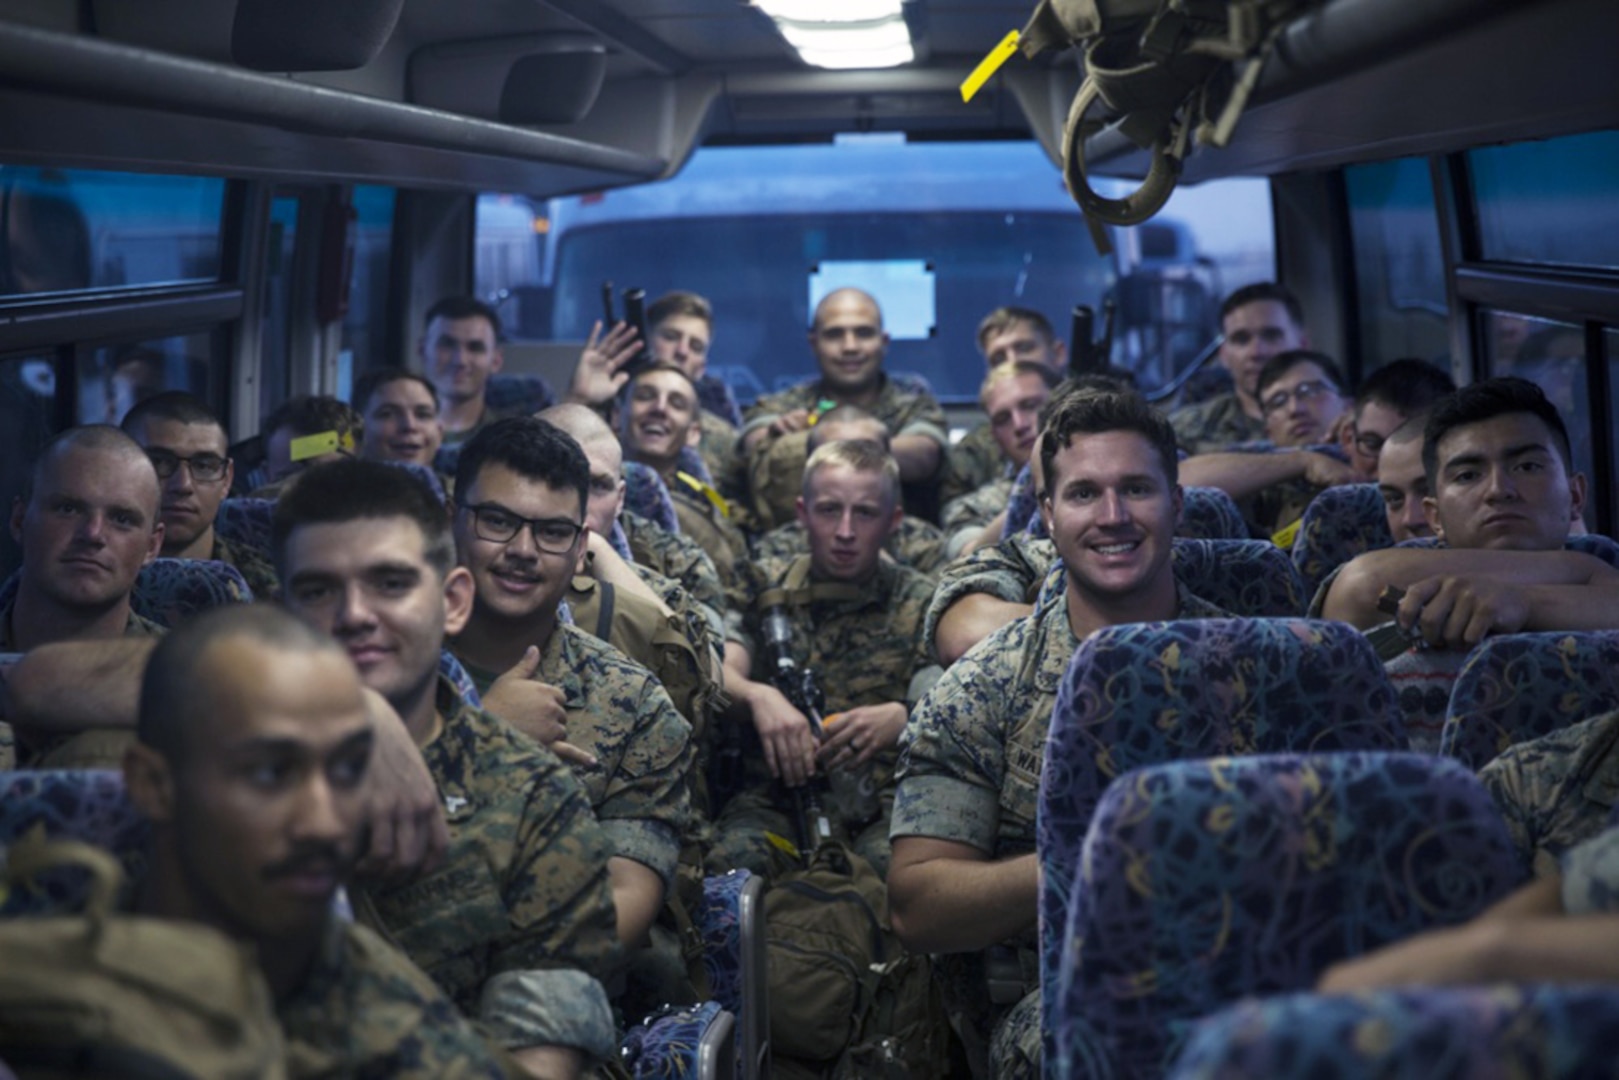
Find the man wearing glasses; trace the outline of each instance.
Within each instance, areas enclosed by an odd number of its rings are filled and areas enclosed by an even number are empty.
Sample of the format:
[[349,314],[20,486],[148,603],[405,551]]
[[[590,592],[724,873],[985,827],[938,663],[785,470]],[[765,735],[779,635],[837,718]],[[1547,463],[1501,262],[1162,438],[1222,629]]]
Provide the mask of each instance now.
[[[654,676],[609,645],[560,619],[559,608],[589,538],[585,516],[590,466],[578,443],[553,425],[529,416],[500,419],[479,430],[463,447],[458,462],[453,527],[459,561],[471,575],[474,591],[470,616],[450,644],[486,696],[487,707],[500,713],[502,699],[527,690],[525,731],[543,720],[554,728],[539,735],[572,764],[609,842],[608,868],[621,941],[635,946],[645,939],[674,876],[689,817],[688,785],[693,759],[689,727]],[[532,706],[544,699],[552,702],[548,717]]]
[[161,553],[164,557],[224,561],[239,570],[257,598],[267,599],[279,596],[279,583],[267,554],[250,547],[226,541],[213,527],[221,504],[230,489],[234,475],[233,461],[228,457],[228,439],[221,423],[205,404],[190,394],[176,391],[163,393],[136,404],[125,416],[120,427],[146,451],[161,484],[160,518],[165,529]]
[[1341,425],[1340,440],[1356,472],[1361,478],[1372,481],[1379,480],[1379,456],[1385,443],[1407,420],[1425,413],[1441,398],[1455,390],[1455,384],[1446,372],[1424,361],[1409,358],[1395,360],[1379,368],[1365,379],[1355,397],[1351,422]]

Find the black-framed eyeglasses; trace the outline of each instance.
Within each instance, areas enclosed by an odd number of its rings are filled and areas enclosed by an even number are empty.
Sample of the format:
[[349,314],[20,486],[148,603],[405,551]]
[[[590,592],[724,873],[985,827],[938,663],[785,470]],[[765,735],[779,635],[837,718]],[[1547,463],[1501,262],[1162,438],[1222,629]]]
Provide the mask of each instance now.
[[1336,386],[1324,380],[1311,380],[1299,383],[1292,391],[1280,390],[1266,397],[1262,403],[1263,411],[1269,413],[1285,409],[1295,398],[1301,405],[1328,393],[1335,394],[1339,392]]
[[1357,433],[1354,440],[1354,444],[1359,451],[1369,457],[1374,457],[1378,456],[1386,440],[1385,436],[1372,432]]
[[550,554],[570,554],[583,528],[583,523],[563,518],[524,518],[495,503],[483,503],[460,508],[473,515],[474,531],[480,539],[496,543],[510,543],[521,529],[527,526],[538,550]]
[[187,467],[193,481],[201,483],[213,483],[223,479],[229,466],[229,459],[213,453],[199,453],[185,458],[166,450],[152,449],[147,451],[147,455],[160,479],[166,480],[172,477],[183,464]]

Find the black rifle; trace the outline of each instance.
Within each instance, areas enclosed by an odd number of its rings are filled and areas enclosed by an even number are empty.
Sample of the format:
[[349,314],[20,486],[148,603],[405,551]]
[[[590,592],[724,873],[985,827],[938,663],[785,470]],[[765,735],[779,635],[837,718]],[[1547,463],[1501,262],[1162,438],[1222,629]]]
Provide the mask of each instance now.
[[[652,363],[645,313],[645,288],[634,287],[623,290],[624,314],[622,321],[638,332],[639,344],[637,351],[621,369],[632,378]],[[609,331],[619,320],[615,313],[613,281],[603,281],[602,294],[604,320],[604,332]]]
[[[791,631],[785,607],[778,604],[765,609],[762,621],[763,637],[770,656],[770,678],[772,683],[794,707],[807,718],[817,742],[824,741],[823,713],[826,701],[817,679],[810,669],[797,663],[791,652]],[[790,789],[794,803],[795,827],[800,855],[807,867],[816,850],[831,834],[830,822],[821,803],[822,780],[810,780],[804,785]]]

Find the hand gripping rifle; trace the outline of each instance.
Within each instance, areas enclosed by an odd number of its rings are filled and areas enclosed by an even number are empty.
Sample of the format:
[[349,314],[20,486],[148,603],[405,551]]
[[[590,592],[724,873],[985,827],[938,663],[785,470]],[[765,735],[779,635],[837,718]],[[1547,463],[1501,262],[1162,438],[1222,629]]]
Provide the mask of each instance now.
[[[812,670],[797,663],[791,651],[791,629],[784,603],[776,603],[763,610],[762,635],[769,654],[771,682],[808,720],[817,743],[824,741],[823,712],[826,700]],[[794,804],[795,827],[800,855],[806,866],[811,861],[817,848],[831,836],[830,822],[821,801],[822,781],[812,780],[804,785],[790,789]]]

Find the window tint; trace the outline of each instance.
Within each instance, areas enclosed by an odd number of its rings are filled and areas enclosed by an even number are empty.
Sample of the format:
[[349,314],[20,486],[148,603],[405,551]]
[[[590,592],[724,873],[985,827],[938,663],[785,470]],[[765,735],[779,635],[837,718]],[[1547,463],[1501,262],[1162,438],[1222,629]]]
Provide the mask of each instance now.
[[[52,435],[56,383],[52,359],[47,356],[29,356],[0,360],[0,504],[9,518],[14,499],[22,494],[30,467]],[[21,553],[8,528],[0,531],[0,581],[12,573],[21,562]]]
[[78,423],[118,423],[135,403],[167,390],[184,390],[217,407],[215,388],[210,385],[210,372],[219,369],[213,362],[216,337],[210,331],[150,340],[117,343],[80,351],[77,365]]
[[1417,357],[1448,367],[1448,324],[1444,263],[1429,167],[1426,159],[1406,159],[1345,168],[1360,318],[1362,375],[1398,357]]
[[1554,265],[1619,268],[1619,250],[1613,239],[1619,236],[1619,132],[1607,131],[1551,140],[1485,148],[1468,153],[1483,258]]
[[221,179],[131,174],[82,170],[0,166],[0,296],[214,281],[219,275],[221,215],[225,184]]
[[1584,333],[1582,326],[1499,311],[1486,311],[1484,342],[1491,376],[1515,375],[1537,383],[1560,412],[1568,429],[1575,468],[1593,476],[1592,421],[1589,397],[1587,393]]
[[[374,185],[360,185],[353,189],[352,204],[356,214],[355,252],[347,313],[342,322],[342,350],[340,365],[344,374],[349,375],[389,363],[391,359],[383,355],[386,319],[393,217],[396,194],[395,189]],[[350,379],[340,379],[340,396],[347,401]]]

